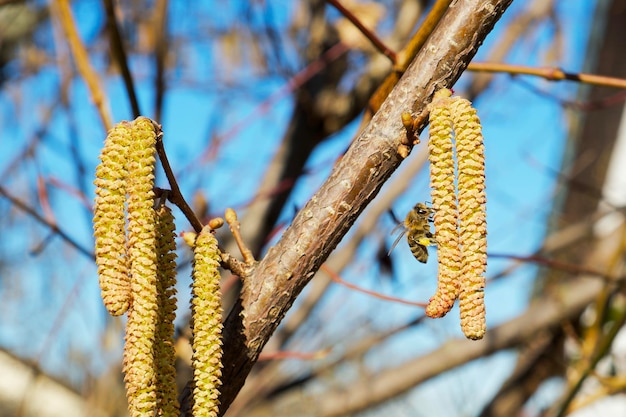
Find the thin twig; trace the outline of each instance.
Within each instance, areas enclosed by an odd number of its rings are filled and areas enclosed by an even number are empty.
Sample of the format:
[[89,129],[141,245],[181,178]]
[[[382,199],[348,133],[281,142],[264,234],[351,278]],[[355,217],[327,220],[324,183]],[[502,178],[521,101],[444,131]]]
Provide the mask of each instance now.
[[561,81],[565,80],[574,81],[587,84],[594,85],[618,88],[626,88],[626,79],[604,76],[582,73],[576,73],[566,72],[559,68],[549,67],[538,68],[519,65],[501,63],[471,62],[466,69],[477,72],[506,73],[513,75],[531,75],[540,77],[552,81]]
[[337,274],[329,268],[322,264],[320,268],[322,270],[330,277],[330,279],[337,283],[355,291],[363,293],[385,301],[390,301],[403,304],[425,308],[428,303],[414,302],[394,297],[388,296],[378,293],[374,291],[370,291],[350,283],[344,280]]
[[184,198],[177,183],[176,179],[169,163],[163,144],[163,135],[161,131],[157,136],[156,150],[169,183],[171,190],[168,196],[168,200],[177,206],[183,213],[198,234],[203,228],[202,222],[197,217],[192,209],[188,204]]
[[113,0],[103,0],[107,18],[107,25],[109,30],[112,56],[115,58],[120,68],[130,103],[134,118],[141,116],[141,113],[136,93],[132,76],[129,69],[127,56],[120,32],[115,16],[115,8]]
[[424,44],[448,8],[452,0],[437,0],[422,24],[404,49],[397,54],[397,58],[393,70],[376,90],[372,96],[368,104],[368,111],[364,117],[362,125],[369,121],[372,115],[377,112],[383,102],[397,83],[410,64]]
[[244,261],[246,265],[253,265],[255,261],[253,254],[243,241],[240,231],[240,224],[237,217],[236,212],[231,208],[227,208],[225,214],[225,219],[229,226],[232,235],[243,257]]
[[327,0],[327,2],[334,6],[339,12],[360,30],[363,35],[367,37],[378,50],[390,59],[392,63],[396,64],[396,53],[392,49],[388,48],[376,34],[363,25],[363,23],[351,12],[347,9],[337,0]]

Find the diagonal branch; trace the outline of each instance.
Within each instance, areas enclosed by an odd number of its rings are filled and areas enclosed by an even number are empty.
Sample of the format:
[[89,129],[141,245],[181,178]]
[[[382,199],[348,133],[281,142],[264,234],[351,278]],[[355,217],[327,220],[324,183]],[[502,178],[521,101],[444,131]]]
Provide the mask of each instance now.
[[[359,215],[402,161],[398,151],[405,137],[401,114],[413,109],[416,119],[416,126],[420,132],[427,123],[426,107],[437,89],[453,86],[485,38],[512,0],[459,0],[452,5],[410,67],[369,124],[338,163],[325,183],[298,214],[275,247],[271,248],[252,274],[244,283],[242,300],[236,304],[225,321],[224,336],[223,378],[224,384],[220,399],[222,415],[236,396],[262,349],[301,291],[349,229]],[[189,411],[189,385],[181,398],[183,415]]]

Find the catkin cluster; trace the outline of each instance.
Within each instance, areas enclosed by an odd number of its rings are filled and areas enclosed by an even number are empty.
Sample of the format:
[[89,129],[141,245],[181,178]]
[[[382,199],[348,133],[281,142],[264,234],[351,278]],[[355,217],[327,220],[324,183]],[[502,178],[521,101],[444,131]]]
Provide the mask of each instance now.
[[436,93],[430,106],[430,124],[429,155],[431,171],[430,175],[439,265],[438,286],[426,309],[426,314],[432,317],[443,317],[451,308],[458,297],[463,334],[470,339],[482,339],[486,330],[484,296],[486,261],[486,232],[484,143],[479,119],[469,100],[451,96],[451,90],[443,89]]
[[[96,195],[94,209],[94,231],[99,281],[105,306],[112,315],[128,314],[126,329],[123,368],[130,416],[177,416],[179,412],[175,379],[174,321],[176,308],[175,287],[176,282],[175,225],[171,210],[163,204],[155,205],[154,178],[156,146],[161,134],[160,126],[147,118],[141,117],[132,122],[120,122],[109,133],[100,156],[101,161],[96,171]],[[221,343],[222,315],[219,267],[220,255],[212,229],[221,226],[220,219],[216,219],[190,240],[194,250],[192,313],[194,383],[193,400],[193,416],[217,416],[221,369]]]
[[174,220],[169,209],[162,207],[155,211],[154,176],[156,142],[161,128],[148,118],[140,117],[131,122],[120,122],[109,132],[100,156],[101,162],[96,170],[96,195],[94,207],[94,232],[99,281],[105,306],[112,315],[128,314],[125,341],[123,370],[131,416],[150,415],[176,415],[178,408],[174,375],[173,324],[175,312],[175,249]]

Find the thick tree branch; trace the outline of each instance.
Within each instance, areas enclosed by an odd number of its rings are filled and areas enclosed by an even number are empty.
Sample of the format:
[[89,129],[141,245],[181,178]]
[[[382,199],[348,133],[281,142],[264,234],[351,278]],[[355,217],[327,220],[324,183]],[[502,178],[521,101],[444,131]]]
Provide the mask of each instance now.
[[[298,214],[277,245],[270,249],[251,277],[244,282],[243,300],[237,303],[225,321],[223,385],[220,401],[222,415],[235,397],[262,349],[300,292],[345,234],[365,207],[376,195],[384,183],[403,160],[397,151],[404,137],[401,113],[413,110],[420,131],[427,123],[426,107],[436,90],[453,85],[474,55],[486,36],[512,0],[460,0],[453,3],[428,41],[378,112],[334,169],[327,181]],[[188,411],[189,389],[183,395],[183,415]]]

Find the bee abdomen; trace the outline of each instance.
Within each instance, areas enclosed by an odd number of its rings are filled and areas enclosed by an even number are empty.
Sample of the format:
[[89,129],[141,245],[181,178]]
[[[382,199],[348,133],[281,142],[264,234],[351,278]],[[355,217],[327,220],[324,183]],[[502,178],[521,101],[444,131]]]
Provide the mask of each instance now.
[[423,263],[427,263],[428,259],[428,254],[427,247],[419,243],[419,239],[416,239],[417,236],[408,235],[407,238],[408,244],[412,254],[419,262]]

